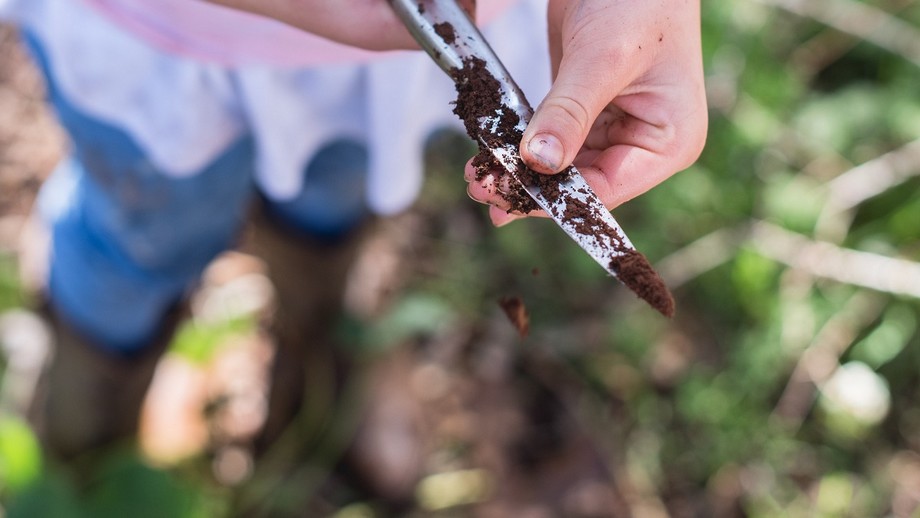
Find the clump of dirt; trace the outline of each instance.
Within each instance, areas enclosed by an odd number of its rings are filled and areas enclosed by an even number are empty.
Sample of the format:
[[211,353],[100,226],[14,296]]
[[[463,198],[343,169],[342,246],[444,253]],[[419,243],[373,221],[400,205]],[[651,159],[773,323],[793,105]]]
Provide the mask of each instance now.
[[523,300],[517,296],[508,296],[500,299],[499,304],[512,324],[518,332],[521,338],[525,338],[529,333],[529,314]]
[[610,268],[616,272],[620,280],[634,291],[640,297],[661,313],[669,318],[673,317],[675,310],[675,300],[658,274],[651,266],[646,257],[636,250],[628,249],[623,255],[614,257],[611,261]]
[[446,22],[442,22],[434,25],[435,32],[448,44],[453,44],[456,40],[456,34],[453,27],[450,23]]
[[[490,148],[510,144],[517,146],[524,134],[517,127],[519,121],[516,114],[502,103],[500,83],[487,69],[484,61],[476,57],[465,59],[463,68],[453,70],[451,75],[455,82],[458,94],[453,111],[463,122],[468,135],[480,144],[479,152],[472,162],[477,171],[477,179],[480,180],[492,170],[504,170],[491,153]],[[516,189],[503,195],[510,204],[510,211],[526,214],[539,208],[523,189]],[[523,174],[521,179],[523,183],[544,181],[553,182],[552,177],[538,174],[522,167]],[[498,122],[495,131],[484,131],[480,126],[481,118],[497,118]]]

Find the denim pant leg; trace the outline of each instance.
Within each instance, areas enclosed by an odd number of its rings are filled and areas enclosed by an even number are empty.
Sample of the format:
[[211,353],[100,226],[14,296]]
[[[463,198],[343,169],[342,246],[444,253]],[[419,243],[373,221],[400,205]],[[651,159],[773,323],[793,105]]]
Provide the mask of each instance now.
[[61,96],[51,77],[39,42],[31,38],[28,42],[45,75],[49,94],[63,126],[67,129],[73,142],[73,154],[58,167],[40,193],[39,208],[51,228],[52,246],[48,291],[50,302],[60,316],[94,343],[113,352],[130,354],[144,347],[155,335],[164,315],[183,297],[212,258],[233,244],[244,221],[252,191],[252,170],[254,147],[248,138],[239,141],[196,175],[176,179],[157,170],[130,136],[116,128],[82,113]]
[[351,231],[367,220],[370,214],[366,199],[368,166],[369,162],[367,146],[357,141],[343,138],[331,142],[320,149],[304,170],[304,180],[301,192],[293,199],[281,201],[266,200],[266,210],[271,217],[296,233],[320,241],[335,242],[349,235]]

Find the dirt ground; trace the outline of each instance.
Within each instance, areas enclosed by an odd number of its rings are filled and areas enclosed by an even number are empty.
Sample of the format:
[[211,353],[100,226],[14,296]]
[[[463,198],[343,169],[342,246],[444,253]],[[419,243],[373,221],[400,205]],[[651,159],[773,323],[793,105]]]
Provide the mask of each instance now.
[[[421,513],[451,508],[465,516],[499,517],[590,516],[630,516],[629,488],[618,487],[602,452],[569,410],[577,399],[578,383],[566,383],[557,363],[512,347],[517,341],[515,330],[496,307],[496,319],[434,336],[411,340],[375,357],[361,383],[373,396],[367,404],[369,419],[356,431],[355,463],[369,498],[414,499]],[[259,330],[235,338],[209,365],[195,365],[169,355],[158,373],[145,416],[143,440],[148,454],[164,466],[189,456],[206,455],[214,459],[214,478],[232,486],[248,476],[245,447],[239,445],[258,428],[267,367],[271,356],[270,339]],[[0,27],[0,252],[22,253],[26,221],[40,185],[66,149],[66,138],[44,103],[42,83],[10,27]],[[383,235],[370,243],[365,255],[377,268],[357,275],[352,303],[370,313],[386,301],[383,294],[393,293],[412,267],[402,254],[413,246],[413,229],[426,223],[411,212],[386,225]],[[242,252],[228,254],[208,271],[203,291],[216,291],[244,278],[252,296],[265,299],[259,262]],[[353,484],[344,471],[338,475],[340,485]],[[326,511],[333,512],[338,504],[328,501]],[[214,413],[214,401],[222,402]]]
[[44,104],[43,90],[41,79],[32,66],[27,55],[18,43],[18,36],[11,28],[0,26],[0,173],[0,250],[11,250],[16,248],[16,239],[24,218],[29,214],[35,195],[42,180],[48,175],[63,152],[66,139]]

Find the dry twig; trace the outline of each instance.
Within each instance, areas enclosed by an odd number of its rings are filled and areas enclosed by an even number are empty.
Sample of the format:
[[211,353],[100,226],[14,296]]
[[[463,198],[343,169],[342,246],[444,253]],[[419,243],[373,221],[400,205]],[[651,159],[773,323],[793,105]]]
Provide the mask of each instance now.
[[838,240],[845,236],[851,219],[850,211],[869,199],[901,184],[913,177],[920,175],[920,138],[899,148],[877,157],[845,172],[827,184],[828,196],[817,223],[817,234],[825,239]]
[[811,18],[842,32],[858,37],[892,53],[899,55],[920,67],[920,31],[907,23],[878,8],[851,0],[756,0],[762,3],[782,8],[800,16]]
[[764,221],[756,221],[751,228],[750,245],[757,251],[765,256],[795,268],[804,270],[815,276],[853,285],[893,294],[920,298],[920,264],[912,261],[843,248],[827,242],[815,241],[801,235]]

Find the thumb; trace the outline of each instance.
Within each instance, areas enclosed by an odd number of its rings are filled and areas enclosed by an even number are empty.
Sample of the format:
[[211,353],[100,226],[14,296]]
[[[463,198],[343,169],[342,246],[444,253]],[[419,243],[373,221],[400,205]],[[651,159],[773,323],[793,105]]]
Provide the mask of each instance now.
[[553,84],[548,94],[537,108],[522,138],[520,153],[526,165],[537,172],[549,174],[556,173],[571,164],[585,141],[594,122],[603,109],[608,105],[625,85],[619,84],[611,70],[616,67],[599,60],[587,48],[574,55],[563,55]]

